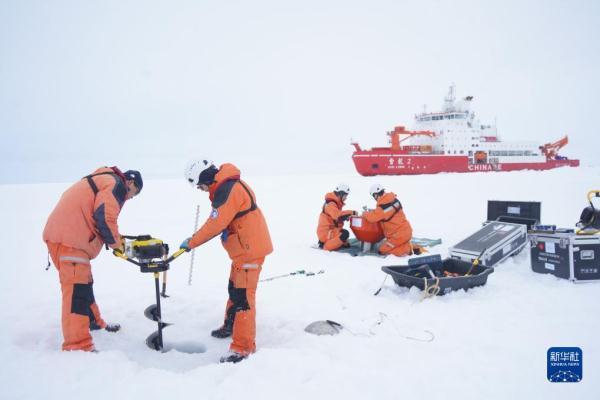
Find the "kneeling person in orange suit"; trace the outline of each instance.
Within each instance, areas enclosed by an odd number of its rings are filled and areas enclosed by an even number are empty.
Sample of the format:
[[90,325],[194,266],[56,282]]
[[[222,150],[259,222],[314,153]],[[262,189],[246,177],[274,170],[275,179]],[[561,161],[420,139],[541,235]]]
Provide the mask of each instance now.
[[257,205],[254,193],[246,183],[240,179],[240,170],[232,164],[223,164],[218,168],[206,159],[199,159],[189,163],[185,171],[186,178],[190,184],[208,193],[212,204],[212,210],[209,217],[200,229],[182,243],[180,248],[193,249],[221,234],[222,244],[232,261],[229,279],[228,291],[229,297],[227,302],[223,326],[211,332],[212,337],[223,338],[233,336],[229,353],[221,358],[221,362],[239,362],[255,351],[256,320],[255,297],[259,276],[266,256],[274,251],[265,218]]
[[325,250],[331,251],[336,250],[347,244],[349,236],[349,231],[343,228],[343,223],[348,220],[350,216],[357,215],[356,211],[350,210],[342,210],[346,200],[350,192],[350,187],[346,184],[342,183],[337,186],[334,191],[325,195],[325,202],[319,217],[318,223],[317,234],[319,242],[319,247]]
[[93,293],[93,280],[90,261],[96,257],[104,244],[114,249],[122,248],[122,242],[117,223],[118,216],[126,200],[130,199],[139,193],[143,185],[141,174],[137,171],[127,171],[123,173],[116,167],[109,168],[103,167],[74,184],[65,192],[48,218],[43,234],[51,258],[59,273],[62,293],[62,328],[64,339],[62,350],[73,350],[96,351],[89,330],[105,329],[113,333],[121,329],[119,324],[107,324],[102,318]]
[[402,205],[395,194],[391,192],[386,193],[383,187],[379,184],[373,184],[370,189],[370,193],[377,203],[375,210],[364,212],[363,217],[370,222],[378,222],[381,224],[385,238],[379,249],[379,253],[383,255],[392,254],[398,256],[402,256],[414,254],[420,254],[422,248],[411,245],[412,233],[412,228],[403,211]]

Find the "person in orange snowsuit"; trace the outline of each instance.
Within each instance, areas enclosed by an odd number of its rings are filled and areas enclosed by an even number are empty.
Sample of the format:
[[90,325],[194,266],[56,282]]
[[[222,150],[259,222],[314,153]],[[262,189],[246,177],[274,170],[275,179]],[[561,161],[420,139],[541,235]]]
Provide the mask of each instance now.
[[210,333],[213,337],[220,338],[232,337],[228,355],[221,358],[221,362],[238,362],[255,352],[256,321],[255,296],[260,273],[266,256],[272,252],[273,248],[267,224],[262,212],[257,203],[255,194],[246,182],[240,179],[240,170],[232,164],[226,163],[217,168],[212,162],[205,159],[199,159],[189,163],[184,173],[189,183],[201,190],[208,192],[212,205],[212,210],[208,219],[192,237],[185,240],[179,247],[186,250],[198,247],[217,236],[221,235],[222,244],[232,261],[229,278],[227,301],[223,325]]
[[385,239],[379,248],[379,253],[383,255],[392,254],[398,256],[402,256],[421,253],[421,247],[411,245],[412,233],[412,228],[404,213],[402,206],[396,195],[391,192],[386,193],[383,187],[379,184],[375,184],[371,186],[370,193],[377,203],[376,209],[369,211],[365,211],[362,216],[369,222],[378,222],[381,224]]
[[47,221],[43,234],[43,240],[47,245],[50,256],[59,273],[62,295],[62,329],[64,340],[62,346],[62,350],[73,350],[96,351],[89,330],[104,329],[113,333],[120,329],[119,324],[107,324],[102,318],[93,293],[93,280],[90,263],[99,253],[104,244],[116,250],[122,247],[122,240],[118,230],[117,219],[125,201],[137,195],[143,186],[141,175],[138,171],[128,171],[123,173],[116,167],[102,167],[71,186],[62,196]]
[[348,220],[350,216],[358,214],[354,210],[342,210],[346,200],[350,192],[350,187],[346,184],[339,184],[334,191],[326,194],[324,203],[318,221],[317,234],[319,242],[319,247],[325,250],[332,251],[336,250],[346,245],[349,237],[349,231],[343,228],[343,223]]

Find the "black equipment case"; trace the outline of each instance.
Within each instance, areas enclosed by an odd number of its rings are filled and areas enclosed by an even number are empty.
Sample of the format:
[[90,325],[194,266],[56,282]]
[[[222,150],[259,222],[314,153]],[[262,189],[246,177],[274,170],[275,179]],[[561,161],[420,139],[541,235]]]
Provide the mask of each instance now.
[[527,229],[526,225],[494,221],[484,225],[481,229],[449,249],[449,253],[451,258],[469,262],[469,263],[479,257],[482,265],[489,267],[493,267],[507,258],[517,253],[523,249],[527,242]]
[[488,201],[487,214],[487,220],[481,229],[449,249],[450,258],[471,262],[479,257],[482,265],[489,267],[493,267],[511,256],[520,252],[527,245],[527,229],[539,223],[541,212],[541,202],[496,201]]
[[573,232],[536,232],[532,231],[528,233],[531,246],[531,265],[534,272],[551,274],[560,278],[568,279],[575,282],[600,280],[600,235],[578,235]]

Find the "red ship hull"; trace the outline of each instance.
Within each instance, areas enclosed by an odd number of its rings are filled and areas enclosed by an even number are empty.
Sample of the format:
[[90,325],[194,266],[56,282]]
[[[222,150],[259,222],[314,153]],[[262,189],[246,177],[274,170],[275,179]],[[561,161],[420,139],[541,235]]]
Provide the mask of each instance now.
[[358,173],[364,176],[385,175],[409,175],[432,174],[444,172],[476,172],[530,170],[545,170],[567,166],[575,167],[579,166],[579,160],[559,159],[548,159],[544,162],[523,162],[490,164],[482,163],[470,164],[468,156],[450,156],[434,154],[416,154],[396,153],[390,150],[384,151],[363,150],[354,152],[352,157]]

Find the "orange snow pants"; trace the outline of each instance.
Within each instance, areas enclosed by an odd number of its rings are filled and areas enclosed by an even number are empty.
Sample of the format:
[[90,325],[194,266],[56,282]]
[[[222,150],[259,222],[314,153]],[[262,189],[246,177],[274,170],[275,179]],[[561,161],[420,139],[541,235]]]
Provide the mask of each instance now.
[[259,259],[243,263],[238,263],[234,262],[231,267],[228,289],[229,296],[226,307],[224,326],[232,328],[232,342],[229,349],[244,355],[248,355],[256,351],[255,336],[256,338],[256,318],[255,299],[257,286],[264,259],[264,257]]
[[336,228],[329,231],[328,238],[323,244],[323,249],[328,251],[332,251],[337,250],[347,243],[347,241],[349,234],[347,230],[338,228]]
[[403,237],[391,239],[385,239],[379,248],[379,254],[385,255],[392,254],[396,256],[403,256],[413,254],[412,247],[410,240],[411,240],[410,235],[407,239]]
[[88,351],[95,350],[89,327],[91,320],[104,329],[106,324],[101,317],[99,309],[95,301],[92,288],[93,282],[90,260],[85,252],[59,244],[47,243],[50,255],[54,264],[58,270],[62,293],[62,328],[64,340],[61,350],[81,350]]

